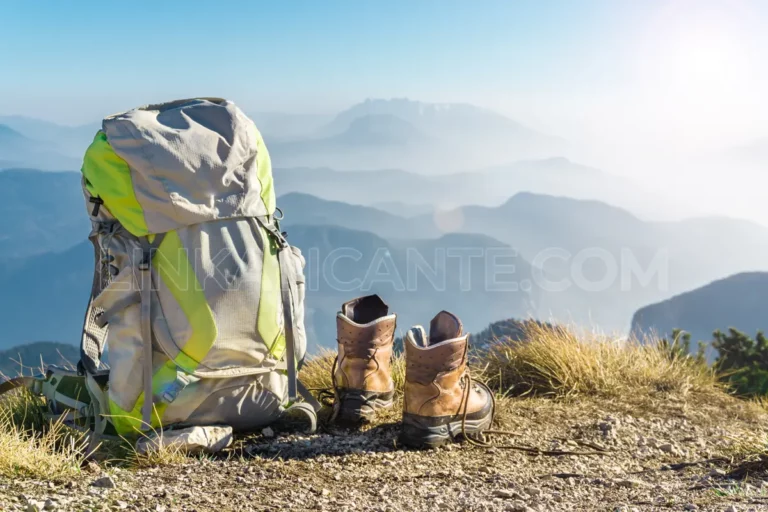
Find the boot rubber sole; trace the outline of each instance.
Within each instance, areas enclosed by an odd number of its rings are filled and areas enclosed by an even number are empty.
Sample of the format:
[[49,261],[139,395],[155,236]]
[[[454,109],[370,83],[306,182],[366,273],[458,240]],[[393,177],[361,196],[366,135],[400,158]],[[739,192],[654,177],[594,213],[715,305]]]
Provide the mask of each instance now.
[[336,403],[334,409],[334,422],[338,424],[354,425],[371,421],[378,410],[388,408],[392,406],[394,401],[394,391],[382,393],[350,389],[339,389],[337,395]]
[[432,417],[416,415],[409,413],[403,413],[402,428],[399,440],[402,445],[412,448],[421,449],[425,448],[430,449],[445,445],[464,437],[464,431],[467,435],[478,434],[487,429],[491,426],[493,411],[490,401],[483,409],[467,415],[463,422],[462,415]]

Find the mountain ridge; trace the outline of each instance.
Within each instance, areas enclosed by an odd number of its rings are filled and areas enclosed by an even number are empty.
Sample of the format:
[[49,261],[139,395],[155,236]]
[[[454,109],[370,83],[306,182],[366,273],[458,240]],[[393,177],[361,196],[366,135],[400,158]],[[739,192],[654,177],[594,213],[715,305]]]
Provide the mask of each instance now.
[[[630,334],[639,339],[651,335],[668,336],[673,329],[680,328],[691,334],[692,340],[692,350],[696,349],[698,341],[708,342],[712,340],[712,333],[716,330],[724,331],[732,327],[752,335],[759,330],[768,331],[768,272],[742,272],[718,279],[699,287],[675,295],[666,300],[647,305],[637,310],[631,319]],[[714,351],[708,346],[707,355],[710,362],[715,356]]]

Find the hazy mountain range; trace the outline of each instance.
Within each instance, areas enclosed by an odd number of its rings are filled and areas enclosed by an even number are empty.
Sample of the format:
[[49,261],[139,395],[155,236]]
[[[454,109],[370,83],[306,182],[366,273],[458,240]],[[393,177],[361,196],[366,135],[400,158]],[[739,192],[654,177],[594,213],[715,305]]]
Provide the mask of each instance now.
[[49,122],[20,116],[0,116],[0,169],[17,167],[59,171],[66,170],[78,170],[81,164],[83,153],[99,128],[100,122],[81,126],[64,126]]
[[[560,138],[540,133],[493,111],[465,104],[434,104],[404,99],[371,99],[353,106],[335,115],[286,114],[274,112],[254,112],[252,116],[266,138],[273,162],[280,193],[302,192],[329,199],[369,205],[396,202],[407,206],[476,204],[493,205],[501,203],[517,192],[526,191],[604,201],[630,210],[647,218],[662,218],[685,213],[677,198],[666,199],[628,180],[567,160],[567,143]],[[83,153],[101,125],[97,122],[76,126],[65,126],[20,116],[0,116],[0,168],[26,168],[79,171]],[[358,172],[340,174],[339,170]],[[403,195],[403,189],[414,193]]]
[[[693,341],[710,342],[713,338],[712,333],[716,330],[727,332],[728,328],[733,327],[752,336],[759,330],[766,332],[768,321],[768,272],[748,272],[727,277],[638,310],[632,320],[632,334],[638,337],[654,332],[663,335],[668,335],[676,328],[680,328],[690,333]],[[710,348],[708,356],[711,361],[715,355]],[[692,343],[692,350],[696,350],[696,343]]]
[[80,175],[72,172],[54,173],[20,169],[0,171],[0,226],[0,261],[53,251],[62,251],[86,239],[91,226],[87,216],[80,183]]
[[[506,247],[502,243],[484,236],[471,234],[449,235],[429,240],[413,240],[406,244],[387,240],[371,233],[333,226],[295,225],[287,227],[291,243],[301,248],[307,260],[307,326],[313,348],[335,344],[335,315],[343,301],[360,294],[380,293],[400,315],[399,326],[405,330],[415,323],[426,322],[436,313],[435,307],[449,309],[462,316],[467,329],[479,330],[496,319],[512,316],[525,318],[535,313],[536,290],[512,292],[488,290],[483,286],[487,265],[484,259],[476,259],[469,266],[461,267],[460,253],[451,257],[451,249],[469,247],[479,251]],[[84,241],[62,253],[49,253],[6,262],[0,278],[0,289],[5,290],[0,311],[0,322],[4,327],[0,336],[0,350],[35,338],[77,343],[92,273],[92,250],[89,242]],[[523,260],[518,260],[516,272],[520,279],[532,280],[530,266]]]
[[422,173],[435,174],[504,163],[515,160],[556,156],[564,154],[566,143],[559,138],[537,132],[495,112],[465,104],[432,104],[404,99],[381,100],[369,99],[338,114],[328,123],[303,136],[288,140],[279,134],[274,135],[275,142],[269,146],[273,157],[282,166],[327,166],[337,169],[372,169],[393,168],[417,170]]
[[[556,137],[539,133],[495,112],[465,104],[432,104],[404,99],[389,100],[367,100],[333,116],[268,113],[255,113],[253,117],[265,136],[274,160],[282,167],[313,166],[328,166],[338,169],[364,169],[399,168],[434,174],[499,164],[527,158],[541,158],[563,155],[566,142]],[[18,116],[0,116],[0,167],[26,167],[50,170],[78,170],[80,157],[99,127],[98,123],[69,127]]]
[[576,323],[615,332],[624,332],[633,313],[640,307],[733,273],[756,269],[768,270],[768,263],[763,256],[768,250],[768,228],[747,221],[724,218],[704,218],[673,222],[653,222],[643,221],[624,210],[598,202],[520,192],[498,207],[466,206],[436,214],[418,215],[406,218],[371,208],[321,200],[308,195],[290,194],[281,197],[279,203],[286,206],[284,224],[289,227],[293,222],[341,225],[403,239],[430,238],[446,233],[479,233],[500,241],[518,251],[522,261],[529,262],[541,270],[539,288],[543,288],[536,302],[535,314],[542,319]]
[[46,142],[30,138],[4,124],[0,124],[0,168],[19,167],[23,166],[49,170],[69,170],[77,168],[79,164],[77,158],[68,156],[58,151],[57,146]]
[[[762,256],[768,248],[768,229],[757,224],[721,218],[694,219],[680,222],[645,222],[624,210],[599,202],[520,192],[497,207],[464,206],[438,214],[418,214],[407,217],[366,206],[326,200],[306,194],[288,193],[277,198],[285,217],[282,222],[291,242],[303,250],[308,261],[308,326],[320,344],[333,339],[333,317],[342,301],[356,295],[380,291],[402,315],[403,327],[428,320],[436,309],[449,308],[462,315],[468,328],[476,331],[501,318],[540,318],[624,333],[635,310],[732,273],[768,268]],[[80,326],[82,310],[89,289],[92,254],[86,239],[88,227],[77,174],[5,170],[0,176],[6,211],[0,269],[0,289],[8,290],[0,319],[4,326],[0,347],[14,345],[32,338],[75,342]],[[21,190],[39,190],[34,200],[27,202]],[[23,225],[11,221],[15,212],[23,212]],[[47,322],[35,322],[43,310]]]
[[653,193],[625,178],[614,176],[596,169],[578,164],[561,157],[538,160],[528,160],[472,171],[433,176],[392,169],[368,171],[341,171],[325,168],[280,168],[275,171],[276,190],[281,193],[300,192],[331,200],[372,206],[400,215],[410,216],[414,213],[442,210],[461,205],[479,204],[489,206],[499,205],[518,192],[531,192],[582,199],[592,199],[623,207],[645,218],[658,219],[683,216],[683,207]]
[[[310,115],[261,112],[252,115],[268,142],[274,167],[275,185],[290,241],[301,248],[308,260],[307,326],[314,346],[334,346],[334,315],[341,303],[354,296],[378,291],[400,315],[399,330],[427,321],[440,309],[450,309],[462,316],[468,330],[477,332],[498,319],[533,317],[626,334],[633,315],[632,329],[668,331],[673,327],[711,329],[692,309],[689,316],[669,316],[680,294],[732,274],[767,270],[768,228],[751,222],[719,217],[662,220],[683,217],[685,210],[629,180],[566,159],[567,143],[557,137],[540,133],[497,113],[468,105],[440,105],[403,100],[368,100],[335,115]],[[77,170],[83,153],[100,124],[69,127],[17,116],[0,116],[0,170],[0,244],[0,284],[2,294],[0,349],[37,339],[76,343],[90,284],[92,250],[85,240],[89,227],[77,172],[43,172],[51,170]],[[717,310],[695,307],[718,327],[753,328],[760,320],[744,326],[727,306]],[[742,150],[751,161],[764,157],[760,142]]]

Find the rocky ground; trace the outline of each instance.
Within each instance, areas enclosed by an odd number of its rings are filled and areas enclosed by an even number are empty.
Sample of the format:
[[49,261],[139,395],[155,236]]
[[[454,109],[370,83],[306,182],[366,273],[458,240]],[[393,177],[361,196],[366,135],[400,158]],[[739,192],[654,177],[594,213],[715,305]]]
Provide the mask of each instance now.
[[654,405],[588,401],[525,399],[499,403],[499,427],[515,432],[514,436],[493,436],[491,448],[461,443],[432,451],[414,451],[398,448],[396,418],[389,417],[363,431],[337,431],[332,429],[310,436],[276,433],[241,439],[224,455],[186,460],[176,464],[136,469],[119,462],[88,463],[79,477],[67,482],[0,481],[0,506],[5,510],[149,510],[153,511],[326,510],[342,511],[459,510],[516,511],[583,510],[676,510],[729,511],[768,510],[768,466],[755,453],[766,433],[765,417],[746,405],[724,413],[720,405],[664,401]]

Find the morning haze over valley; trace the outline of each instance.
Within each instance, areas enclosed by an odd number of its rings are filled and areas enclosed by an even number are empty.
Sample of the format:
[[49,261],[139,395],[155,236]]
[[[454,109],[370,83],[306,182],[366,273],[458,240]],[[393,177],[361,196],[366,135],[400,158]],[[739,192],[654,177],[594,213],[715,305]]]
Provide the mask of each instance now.
[[[768,280],[768,215],[763,207],[768,149],[764,102],[758,101],[766,73],[744,63],[764,42],[743,13],[762,6],[744,3],[732,8],[713,3],[689,16],[682,1],[652,5],[626,4],[608,13],[594,5],[577,10],[584,23],[578,34],[558,19],[543,24],[537,34],[523,27],[545,14],[532,7],[502,9],[510,31],[504,45],[483,48],[482,41],[452,42],[449,19],[430,24],[424,9],[415,7],[387,54],[366,30],[377,32],[375,18],[402,15],[402,4],[388,14],[369,6],[357,27],[318,49],[285,39],[274,27],[266,28],[279,51],[262,48],[241,77],[195,41],[215,70],[209,77],[178,80],[185,67],[151,53],[128,61],[155,74],[151,84],[132,76],[117,84],[114,71],[89,69],[82,78],[60,77],[54,72],[56,54],[35,54],[27,63],[5,54],[11,79],[0,84],[0,206],[4,220],[0,228],[1,350],[37,342],[57,342],[66,351],[78,342],[92,264],[79,173],[83,153],[100,127],[99,118],[139,104],[204,93],[233,99],[256,123],[269,149],[284,231],[307,258],[307,327],[311,351],[335,346],[334,314],[345,297],[378,292],[400,311],[402,329],[423,320],[437,307],[457,312],[472,333],[498,321],[534,319],[627,338],[686,329],[696,340],[709,341],[712,331],[735,325],[749,333],[764,327],[765,303],[754,295]],[[571,58],[542,46],[533,61],[523,49],[549,37],[574,45]],[[23,72],[50,83],[25,89],[12,78]],[[88,41],[76,37],[63,40],[59,51],[80,49]],[[420,26],[445,47],[421,45]],[[705,310],[692,304],[717,287]],[[52,24],[58,8],[50,9],[42,23]],[[309,9],[332,25],[344,23]],[[292,21],[305,27],[309,12]],[[321,70],[311,61],[322,57],[327,67]],[[129,22],[136,15],[128,10],[120,14]]]

